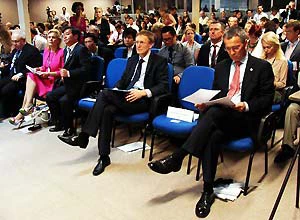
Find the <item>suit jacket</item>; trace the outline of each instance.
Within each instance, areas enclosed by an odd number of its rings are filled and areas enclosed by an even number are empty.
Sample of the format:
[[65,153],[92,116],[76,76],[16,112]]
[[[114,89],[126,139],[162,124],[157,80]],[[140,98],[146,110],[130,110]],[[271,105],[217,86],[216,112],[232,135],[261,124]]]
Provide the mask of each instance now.
[[113,59],[114,59],[114,55],[113,51],[109,48],[105,47],[102,47],[98,46],[98,51],[96,55],[100,56],[101,57],[104,59],[104,73],[106,73],[106,70],[109,62]]
[[[144,88],[150,90],[152,94],[152,97],[168,92],[168,69],[167,60],[164,58],[156,54],[151,53],[148,62],[146,69],[144,81]],[[121,79],[117,82],[116,87],[120,89],[126,89],[130,82],[132,78],[135,71],[135,69],[139,60],[139,55],[136,55],[129,58],[127,64],[126,68],[123,74]]]
[[[249,112],[244,113],[251,117],[255,117],[260,119],[262,116],[271,111],[275,89],[274,86],[274,76],[271,64],[266,61],[254,57],[249,54],[241,89],[241,101],[247,102],[249,106]],[[217,64],[215,68],[215,74],[213,86],[213,90],[222,90],[215,98],[225,97],[227,95],[229,87],[229,83],[230,67],[232,63],[232,59],[227,59]]]
[[[293,62],[297,62],[298,67],[299,66],[300,60],[300,42],[299,42],[292,53],[289,60]],[[293,85],[295,85],[297,76],[298,75],[298,71],[297,70],[293,70],[293,79],[287,78],[287,84],[288,86]],[[288,42],[284,42],[281,44],[281,48],[285,54],[288,44]]]
[[[30,71],[26,68],[26,65],[33,67],[37,67],[42,66],[42,56],[38,50],[38,49],[31,45],[27,43],[26,43],[22,49],[22,51],[19,57],[15,62],[16,72],[16,74],[21,73],[23,73],[24,79],[26,79],[25,74]],[[17,51],[17,50],[14,50],[12,54],[12,59]],[[15,75],[14,73],[11,75]]]
[[68,59],[69,60],[66,60],[66,56],[67,52],[65,48],[64,53],[64,57],[65,61],[64,68],[68,70],[70,74],[70,77],[65,77],[64,80],[64,84],[66,88],[66,93],[71,96],[74,97],[79,97],[80,91],[84,83],[85,82],[89,80],[91,76],[90,74],[91,68],[91,56],[87,48],[82,45],[78,43],[77,43]]
[[[289,19],[293,19],[297,20],[299,15],[298,10],[292,10],[290,13]],[[285,10],[280,14],[283,19],[283,22],[285,18],[286,19],[288,15],[288,12]]]
[[[200,50],[197,61],[197,65],[200,66],[208,66],[209,68],[209,61],[210,45],[210,41],[206,43],[200,48]],[[217,55],[217,62],[215,63],[218,63],[223,60],[229,58],[229,56],[225,48],[224,42],[223,42],[219,51]]]
[[[128,51],[127,47],[123,52],[123,58],[127,58]],[[137,54],[136,47],[136,46],[135,44],[132,50],[132,56]],[[124,46],[126,47],[125,44]]]

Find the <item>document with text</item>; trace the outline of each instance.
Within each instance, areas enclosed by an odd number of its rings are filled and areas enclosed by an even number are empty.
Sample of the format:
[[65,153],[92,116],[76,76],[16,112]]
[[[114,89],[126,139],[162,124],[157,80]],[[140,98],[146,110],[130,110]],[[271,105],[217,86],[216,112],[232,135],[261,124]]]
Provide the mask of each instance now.
[[26,68],[31,72],[38,75],[41,75],[44,74],[40,71],[36,71],[35,68],[29,67],[31,66],[26,65]]
[[198,90],[192,94],[182,99],[184,101],[190,102],[195,104],[204,103],[208,102],[210,100],[221,91],[219,90],[214,90],[200,89]]

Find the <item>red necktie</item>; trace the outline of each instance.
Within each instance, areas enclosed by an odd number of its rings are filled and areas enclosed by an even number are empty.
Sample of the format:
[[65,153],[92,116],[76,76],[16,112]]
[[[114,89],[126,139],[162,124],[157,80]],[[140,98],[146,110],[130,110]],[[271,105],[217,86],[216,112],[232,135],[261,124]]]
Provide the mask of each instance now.
[[227,96],[227,97],[231,98],[236,94],[239,92],[240,88],[240,67],[241,63],[240,61],[236,61],[235,64],[235,70],[233,78],[231,83],[230,86]]
[[211,67],[214,68],[216,64],[216,49],[217,45],[212,45],[213,48],[214,46],[213,52],[211,58]]

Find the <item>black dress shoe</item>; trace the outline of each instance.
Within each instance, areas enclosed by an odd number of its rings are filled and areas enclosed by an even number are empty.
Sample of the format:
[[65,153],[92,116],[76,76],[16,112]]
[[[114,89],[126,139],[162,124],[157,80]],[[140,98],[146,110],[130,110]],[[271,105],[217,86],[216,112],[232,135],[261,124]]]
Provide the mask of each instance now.
[[197,203],[195,208],[195,212],[196,216],[200,218],[204,218],[207,217],[210,212],[211,205],[213,204],[215,198],[215,194],[213,193],[203,192],[200,199]]
[[64,129],[64,127],[63,126],[59,124],[55,124],[55,126],[54,127],[49,129],[50,132],[57,132],[65,130]]
[[61,135],[64,137],[73,137],[75,134],[75,129],[69,128],[67,129],[65,129],[64,133]]
[[283,144],[285,145],[282,145],[281,149],[276,156],[274,160],[274,163],[278,163],[277,164],[286,162],[288,160],[294,156],[295,152],[295,150],[291,147],[289,145]]
[[148,163],[149,168],[155,172],[162,174],[167,174],[173,172],[177,172],[181,169],[182,161],[174,159],[173,155],[171,155],[163,159],[153,162]]
[[101,156],[99,159],[97,164],[93,171],[93,175],[96,176],[97,176],[104,172],[105,168],[109,165],[110,165],[111,162],[109,156],[104,156],[106,157]]
[[89,140],[87,136],[87,138],[83,138],[79,133],[79,136],[64,137],[63,135],[58,135],[58,138],[65,143],[66,143],[72,146],[80,146],[78,147],[85,149],[87,147]]

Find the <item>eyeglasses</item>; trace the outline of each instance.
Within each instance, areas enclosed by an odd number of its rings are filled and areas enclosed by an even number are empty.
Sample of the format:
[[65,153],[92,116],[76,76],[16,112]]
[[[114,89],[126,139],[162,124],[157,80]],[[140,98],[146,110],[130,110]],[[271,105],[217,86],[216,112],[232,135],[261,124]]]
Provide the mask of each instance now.
[[169,41],[173,39],[174,38],[170,37],[168,38],[163,38],[163,40],[164,42]]

